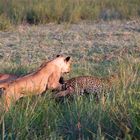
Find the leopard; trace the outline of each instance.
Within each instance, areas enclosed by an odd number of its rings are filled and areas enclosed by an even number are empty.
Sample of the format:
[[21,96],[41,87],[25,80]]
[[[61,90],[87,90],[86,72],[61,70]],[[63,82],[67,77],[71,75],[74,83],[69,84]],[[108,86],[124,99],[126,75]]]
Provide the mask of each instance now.
[[98,102],[101,98],[103,104],[105,103],[106,97],[106,93],[110,91],[113,87],[114,85],[115,87],[117,83],[118,85],[118,75],[113,75],[106,77],[102,78],[93,76],[82,76],[74,77],[65,81],[63,77],[60,77],[60,78],[59,82],[61,83],[61,87],[59,87],[59,89],[54,96],[55,96],[56,99],[62,97],[66,97],[71,96],[75,94],[78,95],[91,94],[95,95],[97,101],[98,99]]

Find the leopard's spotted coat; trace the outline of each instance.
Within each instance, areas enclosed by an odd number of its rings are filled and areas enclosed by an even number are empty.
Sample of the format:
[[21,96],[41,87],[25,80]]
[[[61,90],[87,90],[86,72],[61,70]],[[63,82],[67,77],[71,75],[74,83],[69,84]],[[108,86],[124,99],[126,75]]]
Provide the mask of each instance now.
[[108,91],[113,87],[114,83],[115,81],[116,83],[116,79],[118,79],[116,75],[114,76],[115,75],[105,78],[100,78],[92,76],[81,76],[72,78],[68,80],[64,81],[63,77],[61,77],[60,82],[62,85],[61,90],[55,95],[56,99],[58,97],[62,97],[70,95],[76,94],[80,95],[86,93],[90,93],[88,94],[93,93],[97,98],[102,97],[103,97],[105,96],[101,93],[104,93]]

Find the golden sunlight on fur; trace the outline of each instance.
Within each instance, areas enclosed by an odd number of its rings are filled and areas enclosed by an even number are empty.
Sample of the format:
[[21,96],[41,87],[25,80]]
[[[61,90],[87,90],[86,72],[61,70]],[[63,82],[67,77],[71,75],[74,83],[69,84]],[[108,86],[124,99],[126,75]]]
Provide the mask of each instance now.
[[8,110],[11,104],[11,102],[15,102],[16,101],[20,98],[31,94],[32,95],[37,95],[42,93],[48,89],[54,89],[58,87],[59,85],[59,80],[62,74],[70,72],[70,63],[71,65],[70,57],[57,56],[56,58],[48,62],[45,62],[34,72],[25,76],[18,78],[15,80],[11,82],[7,83],[8,84],[4,86],[4,92],[2,95],[4,102],[5,109]]

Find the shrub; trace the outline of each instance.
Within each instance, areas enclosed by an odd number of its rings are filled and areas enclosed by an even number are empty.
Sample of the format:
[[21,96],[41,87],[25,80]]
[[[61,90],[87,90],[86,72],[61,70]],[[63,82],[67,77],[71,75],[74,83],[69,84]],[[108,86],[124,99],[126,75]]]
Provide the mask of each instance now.
[[64,22],[77,22],[80,20],[89,20],[102,19],[106,20],[117,19],[126,19],[134,17],[139,17],[140,13],[139,9],[140,1],[138,0],[119,0],[115,1],[111,0],[81,0],[34,0],[30,1],[26,0],[23,1],[15,0],[6,1],[0,0],[0,14],[3,14],[8,15],[7,16],[8,21],[10,18],[11,23],[17,24],[21,24],[23,22],[27,22],[31,24],[45,23],[50,22],[55,22],[59,23]]
[[0,15],[0,30],[4,31],[10,28],[11,26],[10,20],[4,15],[2,15],[4,14]]

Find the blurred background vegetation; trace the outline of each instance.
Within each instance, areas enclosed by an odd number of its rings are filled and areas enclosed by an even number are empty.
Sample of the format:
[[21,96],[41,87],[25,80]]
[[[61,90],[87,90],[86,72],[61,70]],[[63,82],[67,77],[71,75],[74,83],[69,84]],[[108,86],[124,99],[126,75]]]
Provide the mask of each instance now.
[[43,24],[51,22],[54,22],[59,23],[64,22],[75,23],[81,20],[96,20],[101,19],[105,20],[120,19],[128,19],[135,18],[140,16],[140,0],[0,0],[0,30],[4,30],[10,26],[10,24],[20,24],[24,23],[35,24]]

